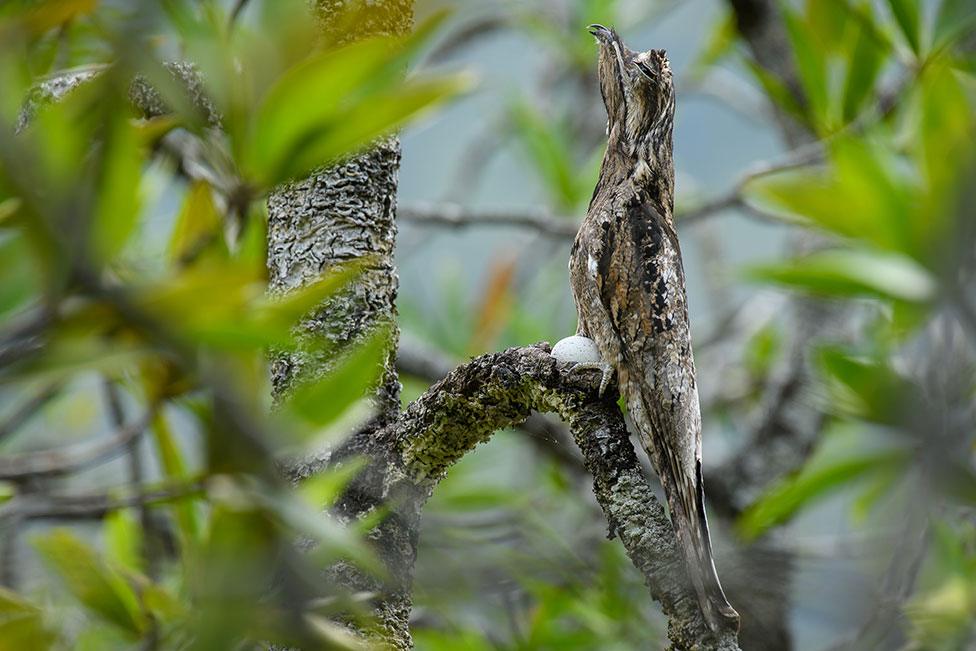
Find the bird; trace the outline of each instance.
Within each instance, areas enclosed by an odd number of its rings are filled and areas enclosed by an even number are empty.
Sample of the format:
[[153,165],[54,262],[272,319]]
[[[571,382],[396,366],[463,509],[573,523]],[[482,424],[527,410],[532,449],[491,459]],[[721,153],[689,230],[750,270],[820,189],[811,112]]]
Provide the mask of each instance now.
[[669,60],[664,50],[630,51],[613,29],[597,24],[587,27],[598,43],[598,79],[607,115],[607,147],[592,198],[570,252],[569,277],[578,315],[577,335],[594,341],[600,360],[587,359],[575,365],[574,370],[600,368],[602,393],[613,373],[640,441],[661,480],[679,547],[683,554],[692,586],[708,627],[715,632],[738,629],[739,616],[725,596],[715,568],[705,512],[702,472],[702,427],[681,254],[673,217],[674,189],[673,138],[675,95]]

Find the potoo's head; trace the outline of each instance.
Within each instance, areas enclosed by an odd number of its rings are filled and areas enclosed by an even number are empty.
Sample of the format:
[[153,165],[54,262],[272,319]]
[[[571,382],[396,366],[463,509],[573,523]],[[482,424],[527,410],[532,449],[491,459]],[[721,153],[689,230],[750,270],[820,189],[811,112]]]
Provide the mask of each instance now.
[[632,51],[625,46],[615,31],[601,25],[589,25],[588,30],[596,38],[600,48],[598,70],[601,91],[608,115],[608,134],[612,139],[616,136],[633,152],[648,140],[670,137],[674,112],[674,91],[671,69],[664,50]]

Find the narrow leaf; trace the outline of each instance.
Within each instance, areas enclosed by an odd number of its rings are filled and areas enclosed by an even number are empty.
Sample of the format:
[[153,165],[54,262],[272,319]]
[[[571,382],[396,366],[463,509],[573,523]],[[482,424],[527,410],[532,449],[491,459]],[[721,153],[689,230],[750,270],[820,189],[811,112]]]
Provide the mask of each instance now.
[[901,31],[912,51],[918,56],[921,52],[921,15],[918,0],[888,0],[888,4]]
[[940,5],[935,24],[934,46],[938,48],[944,47],[970,31],[976,24],[976,4],[971,0],[943,0]]
[[306,421],[319,426],[325,426],[333,421],[365,395],[368,389],[376,383],[383,368],[383,364],[389,353],[389,332],[383,328],[362,343],[357,345],[336,363],[335,368],[322,379],[297,388],[288,401],[289,410]]
[[886,52],[881,41],[878,40],[867,25],[858,25],[855,32],[851,54],[847,57],[848,65],[843,95],[842,115],[845,123],[849,122],[856,117],[867,100],[872,97],[876,82],[885,59]]
[[108,262],[112,260],[128,240],[137,222],[140,208],[140,187],[142,172],[140,137],[135,128],[127,119],[117,117],[111,120],[103,147],[101,176],[99,180],[92,235],[92,244],[97,260]]
[[471,86],[470,79],[465,74],[424,79],[411,80],[384,92],[372,92],[364,98],[347,106],[334,120],[313,124],[284,148],[281,156],[276,158],[278,165],[269,171],[270,176],[263,181],[272,185],[303,176],[324,165],[356,152],[376,139],[389,133],[423,112],[431,109]]
[[903,256],[884,254],[862,250],[833,250],[809,255],[787,264],[755,267],[748,273],[753,278],[825,295],[836,296],[862,296],[886,298],[911,302],[927,302],[935,297],[937,285],[934,279],[926,270],[910,259]]
[[[184,458],[174,435],[163,412],[157,410],[152,423],[152,430],[164,472],[167,477],[184,483],[189,476]],[[180,533],[182,545],[184,550],[191,544],[199,540],[199,526],[193,499],[185,499],[177,502],[172,506]]]
[[800,105],[791,90],[776,76],[751,59],[747,59],[745,62],[748,69],[756,80],[760,83],[768,99],[777,107],[803,123],[809,123],[809,117]]
[[852,482],[881,470],[887,471],[894,465],[902,464],[907,461],[905,452],[900,450],[885,450],[854,456],[847,456],[834,462],[806,469],[779,484],[746,510],[737,525],[740,532],[748,539],[753,539],[771,527],[786,521],[802,507]]
[[44,651],[52,647],[56,636],[44,626],[44,613],[41,608],[6,588],[0,587],[0,651],[21,651],[26,649]]
[[66,530],[59,529],[36,541],[35,545],[44,560],[61,578],[70,592],[87,608],[102,619],[113,624],[135,636],[139,636],[146,630],[147,622],[140,610],[136,594],[123,578],[107,566],[94,550]]
[[213,202],[211,187],[206,183],[198,180],[188,190],[181,210],[177,218],[168,246],[168,254],[171,259],[185,264],[195,260],[204,250],[210,250],[226,258],[227,250],[223,234],[221,218]]
[[131,509],[121,509],[108,514],[104,520],[103,531],[107,558],[113,563],[132,572],[141,573],[145,571],[142,552],[143,533]]
[[784,5],[783,10],[784,20],[790,40],[798,71],[809,106],[810,112],[816,124],[822,127],[827,124],[829,103],[826,59],[818,48],[809,25],[795,12]]

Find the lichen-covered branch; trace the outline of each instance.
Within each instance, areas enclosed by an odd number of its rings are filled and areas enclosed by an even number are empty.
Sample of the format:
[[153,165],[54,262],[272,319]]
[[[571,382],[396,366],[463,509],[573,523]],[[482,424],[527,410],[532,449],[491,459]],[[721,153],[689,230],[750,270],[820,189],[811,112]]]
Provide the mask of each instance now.
[[[349,518],[368,513],[383,503],[392,510],[391,523],[418,523],[423,506],[437,483],[461,457],[501,429],[519,425],[535,411],[556,413],[568,422],[594,481],[594,492],[608,520],[611,535],[618,537],[670,621],[669,634],[674,649],[738,649],[734,634],[714,640],[701,613],[685,573],[671,524],[645,479],[620,412],[612,398],[596,396],[600,378],[568,373],[549,353],[548,345],[543,344],[484,355],[457,368],[418,399],[394,422],[343,454],[365,454],[373,461],[339,503],[339,512]],[[381,554],[401,555],[399,566],[412,567],[418,541],[417,536],[395,539],[393,529],[404,531],[402,525],[385,530],[382,524],[374,535],[385,543],[378,546]],[[394,578],[391,590],[410,590],[408,573]]]

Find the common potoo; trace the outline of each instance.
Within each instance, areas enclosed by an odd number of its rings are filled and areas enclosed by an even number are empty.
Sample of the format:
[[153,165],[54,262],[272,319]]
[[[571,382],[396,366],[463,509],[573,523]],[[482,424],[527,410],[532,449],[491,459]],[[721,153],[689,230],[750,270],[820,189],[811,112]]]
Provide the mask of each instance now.
[[613,30],[595,24],[589,28],[599,43],[598,77],[608,117],[608,145],[590,207],[573,245],[569,267],[571,284],[578,312],[578,335],[593,339],[602,359],[616,371],[619,387],[641,441],[649,455],[663,485],[678,543],[684,554],[691,581],[708,624],[714,631],[738,627],[738,615],[727,601],[716,574],[705,514],[701,458],[701,417],[691,343],[684,275],[679,245],[672,218],[674,176],[672,154],[672,133],[675,99],[671,70],[664,50],[631,52]]

